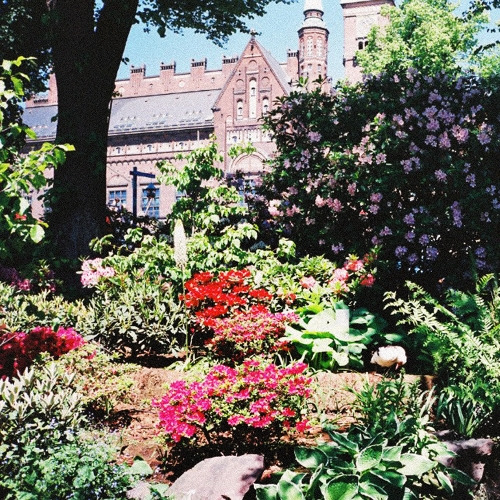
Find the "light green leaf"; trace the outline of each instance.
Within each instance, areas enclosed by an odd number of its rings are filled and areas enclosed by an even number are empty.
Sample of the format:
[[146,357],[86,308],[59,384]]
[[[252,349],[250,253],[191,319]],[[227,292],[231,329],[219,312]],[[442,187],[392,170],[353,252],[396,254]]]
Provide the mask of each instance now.
[[295,484],[289,481],[287,481],[282,478],[278,484],[278,493],[280,498],[284,500],[305,500],[305,498],[299,487]]
[[362,472],[371,469],[375,467],[380,463],[382,456],[382,445],[377,445],[368,447],[361,451],[359,455],[356,460],[356,464],[357,470]]
[[254,488],[256,493],[256,500],[278,500],[278,489],[277,485],[273,484],[269,485],[264,485],[254,484]]
[[323,464],[327,464],[328,458],[324,452],[316,448],[297,447],[295,450],[295,457],[298,463],[304,467],[311,469],[314,469]]
[[333,479],[329,482],[320,486],[325,500],[350,500],[356,497],[358,493],[358,477],[345,475]]
[[423,474],[427,472],[436,466],[437,462],[417,454],[406,453],[401,455],[400,461],[404,466],[398,471],[406,476],[415,476],[419,477]]
[[32,227],[30,231],[30,237],[31,239],[34,243],[38,243],[44,238],[45,232],[43,228],[39,225],[37,224],[33,226]]

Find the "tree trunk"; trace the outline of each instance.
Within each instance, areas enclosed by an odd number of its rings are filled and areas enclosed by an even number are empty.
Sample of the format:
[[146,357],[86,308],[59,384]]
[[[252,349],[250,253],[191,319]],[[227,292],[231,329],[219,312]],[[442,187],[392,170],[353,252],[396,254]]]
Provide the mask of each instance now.
[[50,228],[51,242],[56,255],[61,258],[74,259],[90,254],[89,243],[92,239],[103,235],[105,230],[106,185],[106,161],[109,115],[110,105],[116,76],[131,27],[135,20],[138,0],[107,0],[94,21],[94,0],[58,0],[53,3],[54,38],[53,53],[58,92],[58,121],[56,142],[73,144],[75,151],[68,153],[66,162],[55,170]]

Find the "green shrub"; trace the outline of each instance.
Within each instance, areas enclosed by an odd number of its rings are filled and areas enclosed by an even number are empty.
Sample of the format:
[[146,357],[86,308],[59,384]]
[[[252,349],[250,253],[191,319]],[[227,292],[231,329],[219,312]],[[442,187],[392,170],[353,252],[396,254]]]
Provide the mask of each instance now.
[[430,409],[434,402],[432,394],[418,394],[417,388],[406,385],[401,377],[397,380],[385,380],[374,387],[367,384],[356,396],[355,407],[358,413],[358,423],[350,428],[348,432],[342,433],[327,428],[331,440],[312,448],[300,447],[295,450],[296,461],[303,468],[299,471],[288,470],[276,478],[276,484],[256,485],[257,500],[283,500],[291,498],[305,500],[367,499],[372,498],[391,500],[424,498],[428,499],[451,498],[454,492],[452,480],[470,486],[475,483],[462,472],[443,466],[437,459],[452,455],[434,435],[430,420]]
[[36,442],[28,443],[17,465],[0,479],[0,490],[5,500],[64,500],[68,499],[83,500],[105,499],[110,500],[120,500],[126,497],[126,493],[131,487],[135,479],[127,465],[119,465],[114,461],[116,449],[103,440],[96,441],[90,436],[77,435],[73,441],[55,445],[48,452],[41,452]]
[[0,323],[4,323],[9,331],[27,331],[38,326],[49,326],[55,329],[62,327],[74,327],[86,317],[87,310],[82,301],[69,302],[60,296],[53,295],[46,291],[35,294],[25,294],[11,286],[0,282]]
[[40,453],[47,453],[53,446],[73,441],[75,430],[84,423],[82,397],[76,390],[73,384],[73,376],[59,372],[55,363],[50,363],[45,366],[27,369],[23,374],[11,380],[0,380],[0,476],[13,472],[17,467],[27,448],[35,444]]
[[[434,298],[420,287],[412,283],[406,283],[410,293],[409,299],[397,298],[395,293],[386,293],[387,306],[399,319],[399,324],[409,327],[410,335],[419,339],[419,343],[433,353],[434,367],[443,388],[449,386],[448,395],[452,394],[460,400],[461,411],[467,411],[466,408],[481,406],[481,413],[475,415],[474,430],[464,423],[460,424],[463,429],[469,427],[468,433],[478,431],[483,425],[476,420],[480,417],[484,424],[496,420],[500,401],[500,317],[499,313],[500,297],[500,290],[493,274],[479,279],[474,293],[467,293],[449,291],[444,304]],[[447,402],[448,409],[440,415],[448,415],[451,426],[463,419],[457,415],[458,408],[453,409]]]

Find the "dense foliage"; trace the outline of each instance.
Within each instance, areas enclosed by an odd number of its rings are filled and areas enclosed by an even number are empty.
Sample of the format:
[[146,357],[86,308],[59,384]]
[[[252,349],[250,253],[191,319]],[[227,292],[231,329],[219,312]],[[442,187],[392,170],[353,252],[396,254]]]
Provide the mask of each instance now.
[[266,119],[266,125],[272,132],[279,152],[272,164],[273,168],[265,179],[259,209],[264,228],[289,236],[294,240],[300,253],[321,254],[335,258],[344,251],[365,252],[374,245],[380,246],[378,269],[381,284],[392,286],[409,277],[434,288],[470,280],[475,272],[498,269],[499,257],[497,241],[500,204],[498,194],[500,183],[497,165],[499,138],[497,81],[466,77],[454,79],[443,74],[427,77],[411,69],[406,72],[367,78],[363,83],[352,87],[338,86],[330,96],[317,91],[308,92],[297,91],[282,99]]

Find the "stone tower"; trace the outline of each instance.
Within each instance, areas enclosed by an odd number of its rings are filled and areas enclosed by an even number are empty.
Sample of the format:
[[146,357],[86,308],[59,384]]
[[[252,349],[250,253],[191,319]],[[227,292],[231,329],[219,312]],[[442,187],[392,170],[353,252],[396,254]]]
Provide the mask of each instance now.
[[381,26],[387,25],[388,19],[380,14],[381,7],[384,5],[394,6],[394,0],[341,0],[341,4],[343,13],[344,29],[344,55],[345,77],[349,82],[353,83],[361,80],[362,76],[361,70],[356,61],[356,52],[365,48],[367,43],[367,36],[372,26],[376,25]]
[[299,76],[308,78],[310,83],[320,77],[326,78],[327,74],[327,64],[328,38],[329,32],[323,19],[323,12],[322,0],[305,0],[304,9],[304,20],[298,32],[299,38]]

